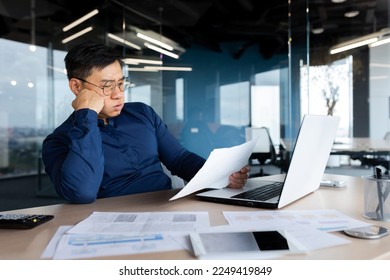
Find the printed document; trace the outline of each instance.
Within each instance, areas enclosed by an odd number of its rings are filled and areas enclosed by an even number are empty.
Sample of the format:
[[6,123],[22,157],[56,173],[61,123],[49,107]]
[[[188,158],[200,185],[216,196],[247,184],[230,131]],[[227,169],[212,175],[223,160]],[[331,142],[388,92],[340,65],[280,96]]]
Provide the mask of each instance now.
[[78,259],[117,255],[132,254],[181,250],[190,250],[191,246],[189,238],[189,233],[210,227],[208,212],[105,212],[95,212],[75,226],[61,226],[55,234],[40,258],[47,259]]
[[229,185],[229,176],[233,173],[239,171],[242,167],[246,166],[255,146],[257,142],[258,137],[243,144],[229,148],[214,149],[211,153],[204,165],[186,186],[178,193],[169,200],[171,201],[183,197],[195,192],[206,188],[221,189]]
[[238,225],[259,223],[264,228],[286,228],[302,226],[327,232],[337,231],[354,228],[368,226],[369,224],[352,218],[336,210],[300,210],[256,211],[227,211],[223,212],[224,216],[228,223]]
[[200,228],[209,227],[209,219],[208,212],[95,212],[87,218],[76,225],[68,231],[68,233],[79,234],[121,234],[130,232],[133,234],[164,233],[186,233],[198,230]]

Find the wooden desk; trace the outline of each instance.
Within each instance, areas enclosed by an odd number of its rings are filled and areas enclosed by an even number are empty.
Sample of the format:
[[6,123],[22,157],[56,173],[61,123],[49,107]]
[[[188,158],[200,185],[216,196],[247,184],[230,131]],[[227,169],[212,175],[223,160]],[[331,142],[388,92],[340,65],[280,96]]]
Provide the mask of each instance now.
[[[177,190],[159,192],[125,196],[98,200],[94,203],[85,205],[78,205],[64,204],[10,211],[14,213],[51,214],[55,215],[54,220],[30,230],[0,230],[0,259],[39,259],[46,246],[60,225],[73,225],[89,216],[94,211],[135,212],[164,211],[209,211],[211,226],[227,224],[221,211],[253,211],[262,209],[212,203],[197,200],[193,195],[171,202],[167,200],[177,192]],[[324,179],[330,179],[343,180],[347,182],[347,188],[343,190],[320,189],[292,204],[286,206],[283,210],[335,209],[349,216],[367,222],[371,222],[363,218],[363,181],[358,177],[334,175],[324,175]],[[286,256],[285,259],[321,259],[325,260],[336,259],[390,259],[390,236],[375,240],[366,240],[349,237],[340,232],[332,233],[349,239],[351,244],[313,251],[306,255]],[[120,256],[114,257],[118,259],[190,259],[194,258],[188,251],[179,251]],[[275,175],[268,177],[257,178],[260,180],[271,179],[282,180],[283,175]],[[385,226],[390,229],[388,222],[374,222],[374,224]]]

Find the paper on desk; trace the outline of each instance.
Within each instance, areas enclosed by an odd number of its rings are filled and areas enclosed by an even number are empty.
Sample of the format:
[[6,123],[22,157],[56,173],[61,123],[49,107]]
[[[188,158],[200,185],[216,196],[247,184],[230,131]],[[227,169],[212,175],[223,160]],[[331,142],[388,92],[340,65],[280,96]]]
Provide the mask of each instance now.
[[72,226],[65,226],[65,225],[59,227],[47,246],[41,256],[42,259],[52,259],[56,251],[56,249],[60,241],[63,236]]
[[227,211],[223,212],[225,218],[229,224],[243,225],[246,223],[260,223],[265,228],[281,228],[305,226],[309,228],[315,229],[327,232],[338,231],[359,227],[368,226],[369,224],[352,218],[336,210],[330,209],[324,210],[286,210],[254,211],[248,211],[244,212],[240,211]]
[[184,188],[169,200],[171,201],[183,197],[200,190],[208,188],[220,189],[226,187],[229,183],[229,176],[233,173],[238,171],[243,167],[247,165],[250,156],[257,142],[258,137],[243,144],[227,148],[213,149],[204,165]]
[[172,234],[177,233],[179,234],[191,232],[209,226],[209,219],[208,212],[198,211],[200,212],[184,211],[182,212],[95,212],[69,230],[68,233],[77,234],[129,234],[127,233],[142,235],[152,233],[167,233]]
[[161,234],[150,234],[140,235],[128,233],[128,234],[77,234],[71,234],[67,231],[73,226],[60,226],[57,231],[48,244],[41,256],[42,259],[77,259],[90,258],[119,255],[169,251],[178,250],[189,250],[186,237],[180,236],[170,237],[172,236]]
[[61,226],[51,240],[40,258],[46,259],[50,258],[57,259],[78,259],[127,254],[134,254],[180,250],[190,250],[190,245],[188,233],[209,227],[209,219],[208,212],[186,212],[95,212],[75,226]]
[[107,256],[122,255],[170,251],[185,249],[177,241],[168,235],[164,234],[147,234],[143,235],[125,234],[120,235],[100,234],[64,234],[59,241],[53,256],[53,259],[77,259],[101,257]]

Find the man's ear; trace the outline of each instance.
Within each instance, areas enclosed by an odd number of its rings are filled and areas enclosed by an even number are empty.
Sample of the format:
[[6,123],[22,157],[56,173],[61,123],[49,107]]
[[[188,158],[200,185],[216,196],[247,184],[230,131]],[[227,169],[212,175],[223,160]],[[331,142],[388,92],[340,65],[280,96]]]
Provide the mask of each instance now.
[[81,88],[81,82],[78,80],[74,78],[71,78],[69,81],[69,87],[72,92],[76,95],[80,92]]

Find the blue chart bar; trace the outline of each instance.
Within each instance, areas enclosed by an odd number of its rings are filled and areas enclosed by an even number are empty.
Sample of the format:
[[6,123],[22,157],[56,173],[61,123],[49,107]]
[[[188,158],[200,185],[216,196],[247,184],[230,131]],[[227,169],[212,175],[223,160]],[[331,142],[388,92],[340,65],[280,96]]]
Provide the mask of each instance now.
[[129,243],[154,241],[163,240],[163,237],[160,233],[155,235],[136,236],[118,235],[73,235],[69,240],[68,244],[74,246],[98,245],[102,245],[122,243]]

